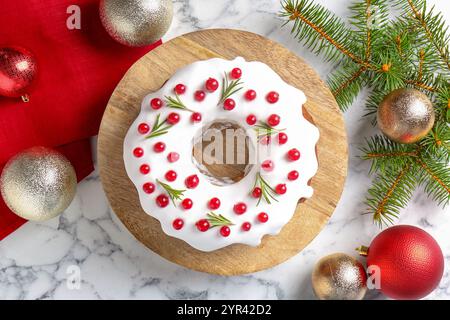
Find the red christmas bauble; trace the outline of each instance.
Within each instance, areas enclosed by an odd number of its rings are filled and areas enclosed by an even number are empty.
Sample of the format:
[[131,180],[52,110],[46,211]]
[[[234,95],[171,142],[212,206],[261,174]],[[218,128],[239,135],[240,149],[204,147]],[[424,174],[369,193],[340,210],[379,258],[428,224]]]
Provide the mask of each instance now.
[[26,91],[36,77],[37,73],[37,64],[33,55],[25,49],[13,46],[15,47],[6,47],[0,48],[0,96],[13,97],[18,97],[26,95]]
[[438,244],[433,237],[423,230],[413,226],[401,225],[387,229],[379,234],[371,243],[368,251],[367,262],[370,274],[372,266],[378,267],[380,278],[381,291],[387,296],[394,299],[406,300],[423,298],[434,290],[438,285],[443,275],[444,267],[444,260],[442,252]]

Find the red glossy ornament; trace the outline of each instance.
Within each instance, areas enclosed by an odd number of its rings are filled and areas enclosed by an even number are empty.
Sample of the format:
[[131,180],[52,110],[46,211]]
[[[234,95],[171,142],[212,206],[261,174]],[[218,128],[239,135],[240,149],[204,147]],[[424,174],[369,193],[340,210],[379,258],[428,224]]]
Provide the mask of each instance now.
[[230,235],[231,231],[229,227],[227,226],[222,226],[220,230],[220,234],[224,237],[228,237]]
[[189,198],[185,198],[181,203],[182,207],[186,210],[187,210],[191,209],[193,205],[193,201]]
[[27,90],[36,78],[38,69],[37,63],[33,55],[26,49],[14,46],[8,47],[0,48],[0,96],[11,97],[22,97],[24,102],[28,102]]
[[[414,226],[400,225],[387,229],[382,232],[372,241],[368,250],[367,263],[368,267],[374,267],[379,268],[381,291],[387,296],[394,299],[419,299],[425,297],[437,287],[443,275],[444,267],[444,258],[441,250],[435,239],[429,234],[423,230]],[[375,277],[376,271],[371,271]]]

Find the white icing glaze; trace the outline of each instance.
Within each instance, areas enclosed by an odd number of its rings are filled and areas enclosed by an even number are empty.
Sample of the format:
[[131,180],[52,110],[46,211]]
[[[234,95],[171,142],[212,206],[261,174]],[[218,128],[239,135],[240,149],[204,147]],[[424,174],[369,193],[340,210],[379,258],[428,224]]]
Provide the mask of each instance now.
[[[158,91],[148,95],[143,99],[140,113],[129,129],[124,141],[124,160],[127,173],[137,189],[141,205],[145,212],[159,220],[165,234],[184,240],[193,247],[202,251],[212,251],[236,243],[240,243],[255,246],[259,245],[264,234],[276,235],[292,217],[299,199],[312,197],[313,190],[308,184],[308,180],[314,176],[318,168],[315,146],[319,138],[319,130],[302,116],[302,105],[307,101],[303,92],[285,83],[270,67],[260,62],[246,62],[243,58],[239,57],[231,61],[218,58],[196,62],[181,69]],[[205,124],[217,119],[226,119],[236,121],[244,128],[252,128],[246,122],[247,115],[254,114],[258,120],[266,120],[271,113],[279,114],[281,121],[277,128],[285,128],[289,139],[285,145],[279,146],[274,136],[269,148],[258,143],[254,130],[247,131],[258,152],[258,162],[244,178],[235,184],[220,186],[212,184],[194,165],[191,157],[194,137]],[[165,190],[156,183],[156,178],[176,189],[186,189],[184,182],[186,177],[196,173],[200,180],[198,187],[186,191],[183,196],[193,200],[194,206],[189,210],[184,210],[178,202],[176,207],[171,203],[163,209],[157,206],[154,199]],[[235,66],[242,70],[243,89],[231,97],[236,101],[236,108],[229,112],[217,105],[221,94],[221,82],[225,72],[229,73]],[[228,237],[221,236],[218,227],[201,233],[195,225],[198,220],[206,218],[206,214],[211,211],[208,207],[208,200],[217,196],[221,201],[221,207],[213,211],[230,219],[234,224]],[[202,114],[202,122],[193,124],[190,119],[191,112],[165,107],[155,111],[150,107],[150,101],[156,97],[164,100],[164,96],[174,97],[173,89],[177,83],[184,83],[188,89],[180,98],[186,106]],[[258,200],[250,196],[255,182],[255,175],[260,170],[266,181],[273,187],[281,182],[287,185],[287,193],[277,196],[278,202],[267,203],[263,201],[256,207]],[[180,122],[172,127],[166,135],[149,139],[138,132],[138,125],[142,123],[153,124],[157,114],[161,114],[161,119],[165,119],[170,112],[178,112],[181,117]],[[219,89],[212,93],[207,93],[205,99],[201,102],[194,100],[194,91],[204,89],[205,82],[211,76],[219,81]],[[297,161],[291,162],[286,159],[286,152],[292,148],[297,148],[301,153],[301,158]],[[275,167],[272,172],[266,173],[260,169],[260,163],[268,158],[274,161]],[[247,203],[247,212],[238,216],[233,210],[234,204],[241,201]],[[279,92],[279,101],[272,105],[266,101],[266,94],[271,91]],[[176,170],[178,177],[175,182],[167,182],[163,176],[170,169]],[[147,195],[141,187],[147,182],[153,182],[156,186],[155,192]],[[171,150],[180,153],[180,159],[174,163],[169,163],[166,157]],[[155,153],[152,145],[162,140],[166,145],[166,150],[162,153]],[[256,99],[248,102],[243,95],[249,89],[254,89],[257,93]],[[175,218],[182,218],[185,226],[180,230],[175,230],[171,224]],[[143,176],[138,169],[144,162],[151,166],[151,173]],[[294,169],[300,172],[299,178],[294,181],[287,180],[287,173]],[[141,146],[144,150],[144,156],[140,158],[133,157],[133,149]],[[265,223],[258,222],[257,215],[261,212],[266,212],[270,219]],[[249,232],[241,230],[241,224],[248,221],[253,225]]]

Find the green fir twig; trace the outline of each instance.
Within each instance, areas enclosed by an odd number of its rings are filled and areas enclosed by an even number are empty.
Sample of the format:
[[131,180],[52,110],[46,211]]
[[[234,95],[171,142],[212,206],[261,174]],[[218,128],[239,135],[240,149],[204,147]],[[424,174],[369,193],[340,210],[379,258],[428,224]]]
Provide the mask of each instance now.
[[218,104],[222,104],[223,102],[234,94],[243,89],[243,83],[241,79],[237,79],[230,82],[226,73],[225,71],[224,76],[222,80],[221,97]]
[[261,195],[259,199],[258,198],[257,207],[260,203],[262,199],[263,200],[264,199],[267,204],[271,204],[271,201],[275,201],[278,202],[278,199],[276,199],[277,193],[261,175],[259,171],[256,175],[254,187],[252,188],[259,187],[261,190]]
[[178,94],[175,94],[175,97],[165,96],[166,104],[166,106],[170,108],[183,110],[191,112],[195,112],[194,111],[188,108],[181,100]]
[[157,183],[167,192],[174,206],[176,206],[175,200],[181,200],[183,196],[183,195],[186,190],[175,189],[173,188],[169,185],[160,181],[159,179],[156,179]]
[[159,113],[156,117],[156,118],[151,129],[151,132],[144,138],[147,139],[148,139],[160,136],[165,134],[169,132],[167,131],[173,126],[168,124],[167,124],[166,120],[162,121],[160,121],[160,115]]
[[210,228],[222,226],[230,226],[235,224],[230,220],[223,216],[224,215],[213,213],[215,212],[211,212],[207,214],[207,221],[209,222],[210,226]]

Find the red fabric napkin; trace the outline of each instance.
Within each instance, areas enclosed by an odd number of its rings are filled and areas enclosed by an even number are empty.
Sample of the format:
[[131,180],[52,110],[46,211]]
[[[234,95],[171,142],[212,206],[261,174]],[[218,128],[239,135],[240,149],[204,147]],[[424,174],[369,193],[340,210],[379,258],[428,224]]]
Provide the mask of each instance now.
[[[97,134],[99,125],[104,109],[113,90],[127,69],[140,57],[161,43],[161,41],[145,48],[130,48],[119,44],[112,40],[102,26],[99,17],[97,0],[16,0],[12,1],[1,1],[0,12],[0,46],[14,45],[23,46],[35,54],[39,68],[39,75],[29,93],[31,102],[25,104],[18,99],[0,97],[0,169],[11,156],[26,148],[38,145],[58,147],[67,154],[75,167],[79,181],[92,171],[92,163],[88,137]],[[0,200],[0,240],[24,222],[10,212]],[[72,5],[78,5],[81,10],[81,29],[68,30],[66,22],[73,12],[67,14],[67,8]]]

